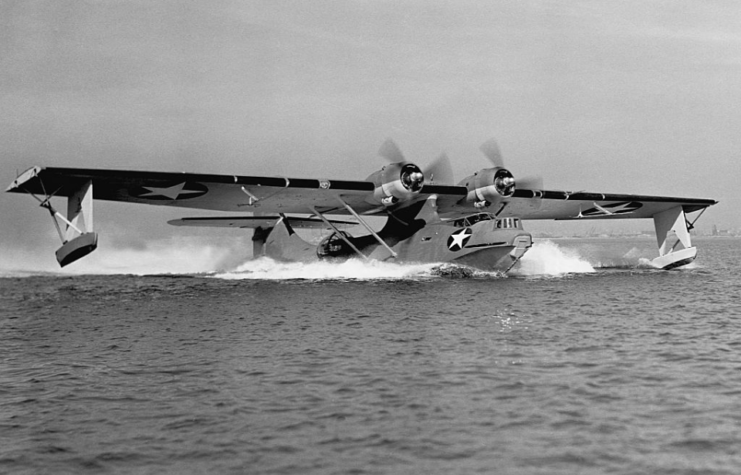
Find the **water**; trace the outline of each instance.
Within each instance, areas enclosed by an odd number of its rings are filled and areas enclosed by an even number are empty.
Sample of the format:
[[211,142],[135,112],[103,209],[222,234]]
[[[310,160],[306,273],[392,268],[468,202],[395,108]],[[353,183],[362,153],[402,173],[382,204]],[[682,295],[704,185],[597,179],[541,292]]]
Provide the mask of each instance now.
[[229,271],[204,275],[10,275],[0,279],[0,473],[64,473],[457,474],[486,473],[519,474],[736,474],[741,470],[741,282],[737,270],[741,260],[741,240],[699,239],[700,261],[689,269],[667,272],[650,269],[644,259],[655,252],[651,241],[572,240],[539,244],[514,275],[477,274],[469,278],[453,278],[427,265],[411,266],[347,264],[339,266],[282,265],[262,260]]

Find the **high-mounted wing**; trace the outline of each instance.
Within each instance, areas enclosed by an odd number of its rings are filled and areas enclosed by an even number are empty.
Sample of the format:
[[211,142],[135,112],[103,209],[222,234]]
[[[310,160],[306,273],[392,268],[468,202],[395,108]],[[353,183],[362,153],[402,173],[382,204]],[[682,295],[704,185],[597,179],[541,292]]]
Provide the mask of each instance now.
[[[94,182],[93,199],[222,211],[277,213],[306,213],[311,206],[326,214],[351,214],[337,199],[337,195],[359,214],[383,213],[384,209],[367,199],[374,190],[374,184],[369,181],[328,180],[314,179],[114,170],[40,167],[33,167],[18,177],[6,191],[44,196],[70,197],[86,182]],[[657,213],[678,205],[688,214],[718,203],[714,200],[689,198],[559,191],[534,191],[517,189],[512,196],[490,206],[488,210],[503,217],[512,216],[528,219],[585,219],[649,218]],[[456,185],[425,185],[415,201],[423,200],[432,195],[437,197],[438,212],[444,216],[460,216],[476,211],[472,203],[465,202],[467,187]]]
[[359,213],[370,212],[378,209],[378,205],[366,199],[374,190],[374,184],[368,181],[324,180],[312,179],[200,174],[91,169],[34,167],[18,177],[6,191],[10,192],[29,193],[46,197],[71,197],[86,183],[93,183],[93,199],[102,200],[224,211],[283,213],[307,213],[311,206],[325,213],[350,214],[335,197],[340,196]]
[[687,214],[698,211],[717,203],[715,200],[677,197],[581,192],[516,190],[501,212],[501,216],[516,216],[526,220],[548,220],[599,219],[626,219],[651,218],[657,214],[678,206]]

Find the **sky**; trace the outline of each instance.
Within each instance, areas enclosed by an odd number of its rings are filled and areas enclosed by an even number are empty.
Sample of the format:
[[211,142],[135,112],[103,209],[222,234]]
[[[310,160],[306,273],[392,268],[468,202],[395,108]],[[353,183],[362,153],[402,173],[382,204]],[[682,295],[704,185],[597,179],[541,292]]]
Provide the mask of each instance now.
[[[541,175],[547,189],[684,196],[720,200],[698,221],[698,228],[741,228],[737,188],[741,138],[741,4],[734,0],[601,2],[581,0],[525,1],[258,1],[40,0],[0,1],[0,180],[6,188],[19,172],[36,165],[324,178],[363,179],[385,164],[376,153],[386,138],[394,139],[408,159],[424,167],[444,151],[451,158],[457,180],[488,166],[478,146],[495,136],[509,168],[516,176]],[[166,220],[196,214],[167,208],[95,202],[95,221],[102,240],[92,267],[113,255],[128,259],[140,249],[161,255],[165,249],[179,249],[193,261],[235,258],[250,254],[249,232],[171,228]],[[1,193],[0,267],[53,267],[58,238],[49,217],[30,196]]]

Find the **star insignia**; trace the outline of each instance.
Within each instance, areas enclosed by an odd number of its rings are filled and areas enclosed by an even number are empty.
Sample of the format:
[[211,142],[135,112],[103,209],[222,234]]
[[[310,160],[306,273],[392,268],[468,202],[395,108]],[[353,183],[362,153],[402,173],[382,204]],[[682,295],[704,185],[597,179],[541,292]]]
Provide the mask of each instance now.
[[462,249],[473,234],[470,228],[465,228],[465,229],[458,231],[454,233],[449,237],[447,242],[449,250],[454,252],[458,251]]
[[164,199],[175,200],[185,198],[191,198],[205,194],[206,190],[205,189],[194,189],[193,183],[186,188],[186,182],[181,183],[168,187],[141,186],[144,192],[136,195],[139,198],[157,199],[160,200]]
[[601,216],[613,214],[616,215],[631,213],[642,207],[642,203],[638,202],[622,202],[620,203],[615,203],[602,206],[601,207],[597,206],[586,210],[582,212],[582,216]]

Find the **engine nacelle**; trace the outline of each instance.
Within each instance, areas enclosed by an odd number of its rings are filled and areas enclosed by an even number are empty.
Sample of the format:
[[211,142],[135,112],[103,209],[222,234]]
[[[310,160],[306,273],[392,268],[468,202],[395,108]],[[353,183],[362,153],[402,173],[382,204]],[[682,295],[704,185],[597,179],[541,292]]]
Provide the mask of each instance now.
[[475,207],[480,208],[486,207],[493,203],[505,198],[511,197],[515,191],[515,180],[512,174],[506,169],[497,167],[495,168],[483,169],[471,176],[463,180],[460,184],[466,186],[468,190],[466,201],[473,202]]
[[373,182],[375,186],[373,200],[385,206],[391,206],[399,202],[407,201],[411,199],[420,192],[424,184],[424,174],[418,166],[407,162],[391,163],[385,166],[380,170],[371,175],[367,180]]

